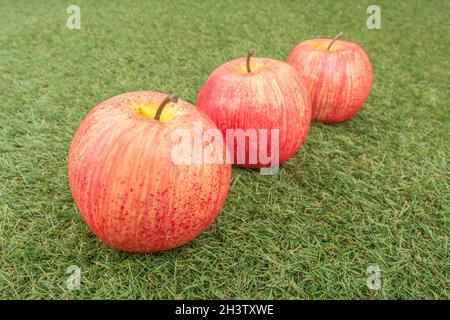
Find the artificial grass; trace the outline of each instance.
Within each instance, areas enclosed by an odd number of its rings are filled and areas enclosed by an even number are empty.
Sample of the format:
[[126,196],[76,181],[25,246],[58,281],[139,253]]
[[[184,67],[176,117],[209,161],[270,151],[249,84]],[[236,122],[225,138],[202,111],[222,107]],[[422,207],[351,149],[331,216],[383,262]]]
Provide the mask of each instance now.
[[[168,3],[164,1],[76,1],[81,9],[81,31],[65,28],[67,1],[20,2],[0,0],[0,298],[53,299],[128,298],[146,299],[173,298],[314,299],[318,298],[417,299],[449,298],[449,127],[449,3],[444,1],[377,2],[382,11],[382,30],[368,30],[366,25],[368,1],[240,1],[200,2],[187,0]],[[313,124],[305,143],[297,154],[282,166],[278,176],[262,176],[256,170],[233,169],[231,190],[221,213],[205,232],[189,244],[171,251],[155,254],[128,254],[109,248],[92,234],[77,211],[69,190],[67,174],[67,153],[72,136],[86,111],[107,98],[128,91],[143,90],[176,91],[181,98],[195,103],[197,93],[211,70],[227,60],[245,55],[248,48],[254,48],[258,55],[284,60],[295,44],[306,38],[333,36],[343,30],[347,39],[360,43],[368,52],[374,71],[371,95],[356,117],[341,124]],[[81,267],[81,290],[69,291],[66,285],[66,270],[71,264]],[[382,286],[378,291],[368,290],[366,269],[371,264],[380,265]]]

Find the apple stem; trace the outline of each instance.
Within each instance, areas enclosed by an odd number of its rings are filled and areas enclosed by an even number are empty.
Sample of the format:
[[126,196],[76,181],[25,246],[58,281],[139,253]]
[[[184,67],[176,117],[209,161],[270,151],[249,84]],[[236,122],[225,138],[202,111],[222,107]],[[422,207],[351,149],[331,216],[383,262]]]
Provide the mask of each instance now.
[[249,49],[248,52],[246,60],[246,64],[247,72],[250,73],[251,73],[250,64],[250,59],[255,53],[255,51],[251,49]]
[[158,108],[154,117],[155,120],[159,120],[165,106],[170,102],[177,103],[178,101],[178,96],[174,93],[172,93],[164,98],[162,102],[160,104]]
[[333,39],[328,46],[327,51],[329,51],[334,43],[345,33],[341,32],[337,34]]

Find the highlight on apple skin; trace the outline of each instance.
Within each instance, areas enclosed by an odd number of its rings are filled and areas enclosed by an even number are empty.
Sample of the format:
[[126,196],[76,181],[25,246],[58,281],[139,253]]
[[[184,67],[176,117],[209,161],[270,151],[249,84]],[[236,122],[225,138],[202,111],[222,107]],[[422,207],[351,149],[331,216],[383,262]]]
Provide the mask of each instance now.
[[[311,106],[308,92],[297,71],[287,63],[269,58],[251,58],[254,52],[250,50],[248,56],[229,61],[216,68],[209,76],[198,94],[197,107],[206,113],[216,124],[225,137],[229,130],[248,132],[256,132],[256,143],[252,143],[249,134],[249,142],[245,146],[243,159],[238,158],[238,147],[239,143],[237,135],[231,143],[235,149],[230,148],[232,154],[233,164],[243,167],[249,167],[254,168],[274,165],[263,162],[260,156],[253,162],[251,156],[253,152],[259,155],[265,150],[269,155],[273,149],[273,141],[271,132],[278,131],[278,162],[281,163],[292,157],[302,144],[307,135],[310,126],[311,116]],[[262,130],[267,130],[267,135],[262,135]]]
[[312,108],[312,120],[326,122],[340,122],[351,118],[357,113],[369,95],[372,78],[372,67],[366,52],[358,44],[347,41],[337,40],[341,33],[333,39],[312,39],[301,42],[293,49],[287,58],[287,62],[297,69],[304,80],[311,96]]
[[142,91],[127,93],[111,98],[92,109],[82,121],[71,143],[68,162],[70,188],[77,206],[90,229],[102,240],[116,249],[133,252],[152,252],[170,249],[185,244],[201,233],[214,219],[220,210],[226,198],[230,186],[231,165],[224,160],[218,163],[176,164],[172,161],[172,150],[178,142],[172,139],[172,133],[181,128],[189,131],[193,130],[193,123],[201,123],[203,130],[218,129],[211,120],[190,103],[165,94],[153,91]]

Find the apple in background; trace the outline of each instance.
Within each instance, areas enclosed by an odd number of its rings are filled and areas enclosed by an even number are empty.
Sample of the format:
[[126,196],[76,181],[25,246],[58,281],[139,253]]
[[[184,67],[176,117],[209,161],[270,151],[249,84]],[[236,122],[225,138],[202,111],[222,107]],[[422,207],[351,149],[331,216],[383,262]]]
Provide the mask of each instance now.
[[366,52],[358,44],[346,41],[337,40],[343,33],[339,33],[334,39],[312,39],[301,42],[293,49],[287,58],[287,62],[296,68],[304,79],[311,95],[312,107],[312,120],[327,122],[338,122],[346,120],[354,116],[368,97],[372,79],[372,67]]
[[204,130],[218,130],[212,121],[194,106],[171,95],[150,91],[142,91],[123,94],[112,98],[100,104],[90,111],[81,123],[71,143],[68,162],[70,186],[73,197],[86,223],[97,236],[112,247],[125,251],[136,252],[151,252],[169,249],[185,244],[201,233],[213,220],[220,210],[226,198],[230,183],[231,166],[224,161],[220,163],[174,164],[172,151],[178,142],[173,139],[173,133],[181,128],[190,131],[195,123],[200,124]]
[[[260,151],[267,151],[270,158],[273,144],[272,134],[273,130],[278,130],[278,162],[281,163],[291,157],[299,149],[307,135],[309,129],[311,117],[311,107],[308,92],[297,71],[287,63],[268,58],[252,58],[253,50],[249,50],[247,57],[240,58],[224,63],[213,71],[209,76],[198,94],[197,107],[206,113],[215,123],[225,136],[232,155],[232,162],[242,167],[260,167],[272,165],[262,162],[260,156],[253,162],[251,153],[261,154]],[[256,131],[256,143],[252,143],[251,138],[245,145],[245,150],[236,150],[239,146],[238,136],[234,134],[234,141],[229,141],[226,132],[230,130],[242,130],[246,132]],[[244,156],[239,160],[239,152]],[[267,133],[262,134],[265,128]]]

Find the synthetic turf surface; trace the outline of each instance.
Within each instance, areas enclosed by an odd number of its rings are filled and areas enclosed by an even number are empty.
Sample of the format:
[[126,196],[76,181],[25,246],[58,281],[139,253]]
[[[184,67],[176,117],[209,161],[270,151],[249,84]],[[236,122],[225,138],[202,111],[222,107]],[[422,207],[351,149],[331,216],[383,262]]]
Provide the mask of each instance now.
[[[178,1],[75,1],[81,8],[81,31],[65,28],[67,1],[0,1],[0,298],[61,298],[65,299],[108,298],[247,298],[350,298],[383,299],[391,298],[448,299],[449,295],[449,116],[449,1],[376,1],[381,8],[382,30],[368,30],[366,25],[368,1]],[[121,253],[106,246],[91,233],[76,210],[67,181],[67,153],[71,139],[82,118],[90,108],[110,97],[128,91],[143,90],[176,91],[183,99],[193,102],[209,72],[223,62],[246,54],[248,48],[254,48],[259,56],[285,59],[294,45],[305,38],[332,37],[341,31],[366,49],[373,64],[374,74],[371,95],[357,116],[346,122],[332,125],[314,124],[302,149],[283,166],[278,176],[260,176],[258,171],[234,169],[230,193],[221,214],[203,234],[186,246],[164,253],[143,255]],[[81,290],[68,291],[66,270],[71,264],[81,267]],[[368,266],[374,264],[381,268],[381,290],[373,291],[366,286]]]

